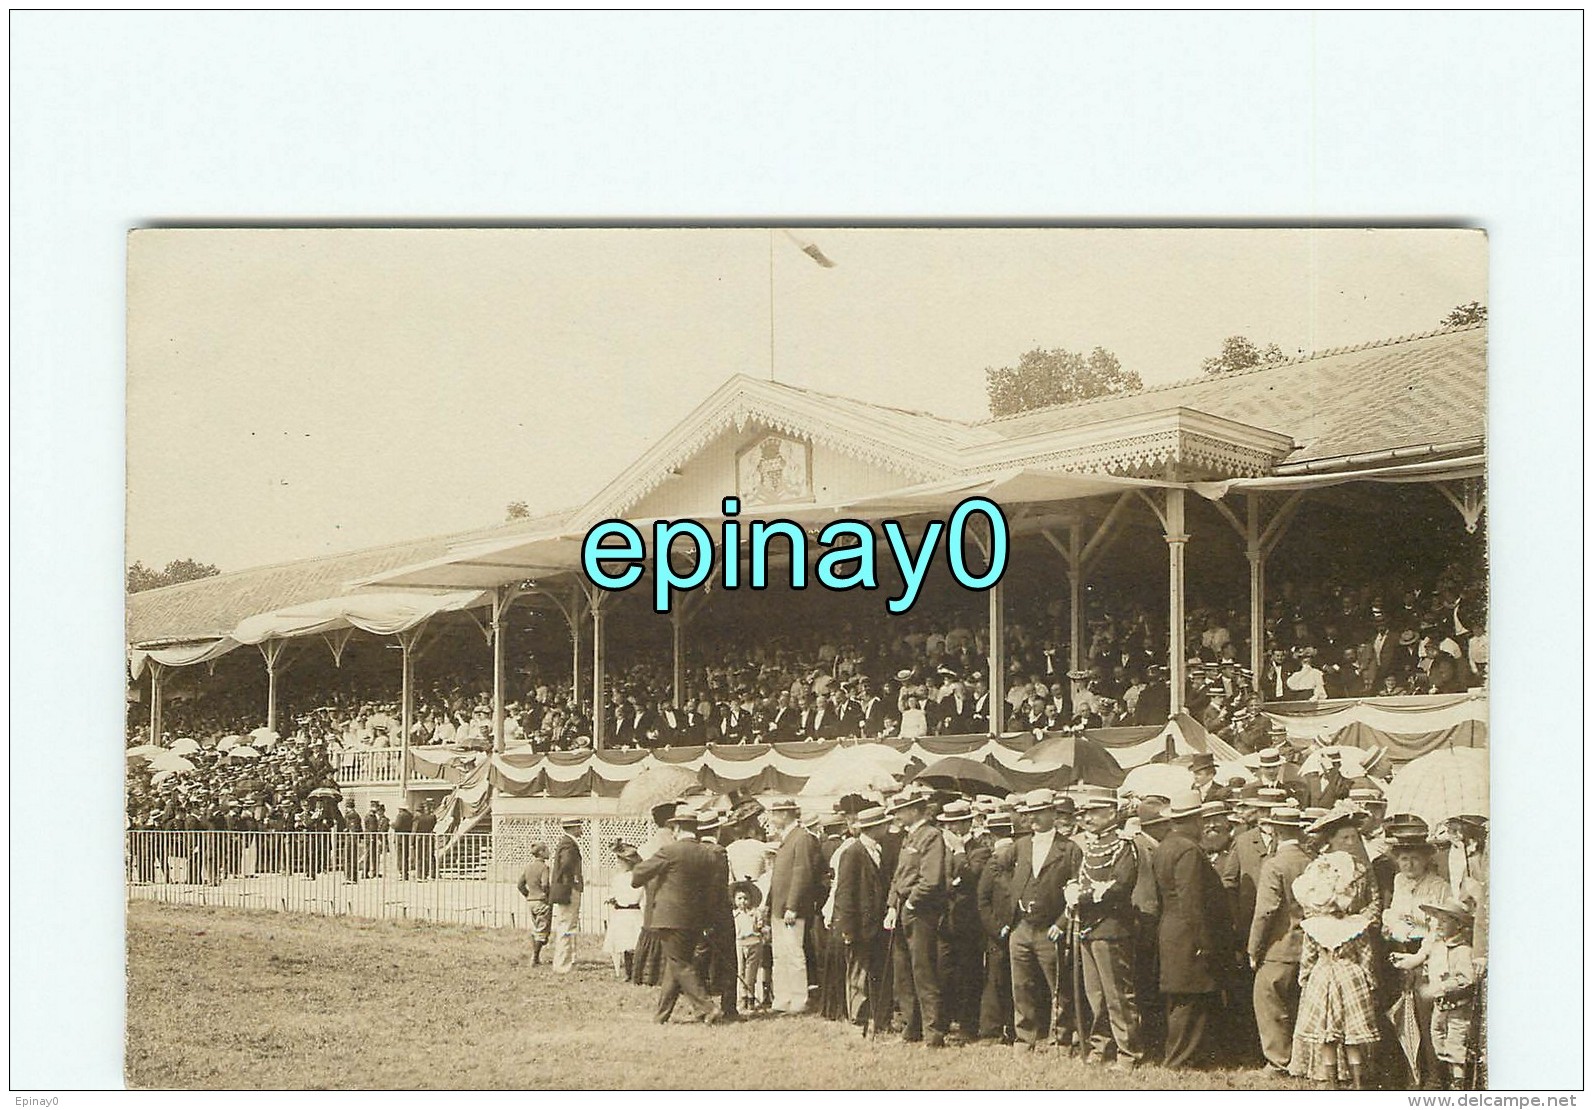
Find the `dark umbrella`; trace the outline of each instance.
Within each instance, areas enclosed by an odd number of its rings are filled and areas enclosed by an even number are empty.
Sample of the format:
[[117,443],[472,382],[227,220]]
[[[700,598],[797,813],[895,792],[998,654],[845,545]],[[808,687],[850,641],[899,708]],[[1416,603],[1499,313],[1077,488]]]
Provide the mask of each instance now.
[[341,797],[341,791],[335,788],[326,786],[321,786],[309,792],[308,798],[337,798]]
[[1014,792],[1013,788],[999,772],[985,764],[965,757],[952,756],[936,760],[910,776],[909,781],[917,782],[936,789],[954,790],[964,794],[979,794],[1003,797]]
[[1115,788],[1121,785],[1126,773],[1105,746],[1082,735],[1070,733],[1049,735],[1020,756],[1019,762],[1033,765],[1033,772],[1056,770],[1059,781],[1046,783],[1054,788],[1080,783]]

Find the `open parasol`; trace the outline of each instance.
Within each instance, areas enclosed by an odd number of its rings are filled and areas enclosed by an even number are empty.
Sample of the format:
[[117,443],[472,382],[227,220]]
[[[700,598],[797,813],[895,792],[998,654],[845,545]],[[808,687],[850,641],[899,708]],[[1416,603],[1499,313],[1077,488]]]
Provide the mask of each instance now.
[[190,772],[194,770],[194,764],[182,756],[169,751],[150,759],[150,768],[157,772],[169,772],[174,774]]
[[950,790],[965,794],[1003,797],[1014,792],[1013,786],[996,770],[981,762],[966,757],[952,756],[934,761],[908,777],[908,781],[919,783],[938,790]]
[[1387,807],[1390,813],[1414,813],[1435,828],[1451,817],[1466,814],[1489,815],[1489,774],[1487,749],[1458,748],[1434,750],[1413,760],[1395,773],[1386,790]]
[[1131,794],[1141,797],[1154,796],[1169,798],[1194,788],[1194,775],[1187,767],[1174,764],[1148,763],[1132,769],[1124,778],[1119,788],[1119,795]]
[[253,747],[248,745],[239,745],[232,748],[228,753],[229,758],[236,759],[256,759],[260,757],[261,753]]
[[243,738],[238,735],[228,735],[221,738],[217,741],[216,746],[217,750],[222,751],[227,751],[243,743]]
[[185,756],[200,750],[201,746],[197,741],[189,737],[183,737],[174,741],[169,750],[179,756]]
[[703,793],[698,772],[676,765],[656,763],[640,772],[624,786],[618,797],[616,813],[620,816],[650,816],[654,806],[690,793]]
[[817,767],[801,790],[802,795],[819,796],[888,791],[894,789],[909,760],[907,754],[885,744],[869,743],[837,748],[816,761]]
[[309,798],[341,798],[341,792],[338,788],[331,786],[322,786],[314,789],[308,795]]

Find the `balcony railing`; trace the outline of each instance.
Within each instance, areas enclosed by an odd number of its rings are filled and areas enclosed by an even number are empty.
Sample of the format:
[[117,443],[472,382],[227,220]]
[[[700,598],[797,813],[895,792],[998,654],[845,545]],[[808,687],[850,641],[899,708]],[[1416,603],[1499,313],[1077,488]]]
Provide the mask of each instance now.
[[[396,786],[401,780],[403,752],[401,748],[350,749],[342,753],[336,776],[340,786]],[[422,785],[447,785],[446,780],[418,773],[411,775],[411,783]]]

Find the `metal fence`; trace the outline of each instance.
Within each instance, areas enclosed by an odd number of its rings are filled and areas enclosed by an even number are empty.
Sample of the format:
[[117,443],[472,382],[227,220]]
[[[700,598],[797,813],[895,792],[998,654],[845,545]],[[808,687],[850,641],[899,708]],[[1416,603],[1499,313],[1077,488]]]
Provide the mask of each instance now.
[[[536,841],[554,847],[561,832],[557,820],[505,820],[498,832],[453,838],[432,834],[318,832],[128,831],[126,862],[129,900],[253,909],[378,919],[409,919],[528,930],[530,918],[516,885]],[[588,821],[580,838],[586,886],[579,919],[581,932],[600,933],[605,926],[609,880],[616,862],[607,848],[617,836],[635,842],[638,829],[651,823],[601,818]]]

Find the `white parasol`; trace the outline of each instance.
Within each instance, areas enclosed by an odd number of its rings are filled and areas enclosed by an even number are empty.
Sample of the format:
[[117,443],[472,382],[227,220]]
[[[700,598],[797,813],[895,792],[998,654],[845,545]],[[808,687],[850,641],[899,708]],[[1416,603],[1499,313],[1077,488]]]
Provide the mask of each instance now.
[[189,737],[183,737],[174,741],[169,750],[171,752],[181,756],[191,754],[200,750],[201,746],[197,741]]
[[260,757],[261,753],[254,747],[247,745],[240,745],[231,749],[228,754],[231,759],[256,759]]
[[1139,797],[1155,796],[1171,798],[1182,792],[1194,789],[1194,775],[1187,767],[1162,763],[1145,763],[1128,772],[1118,791],[1119,797],[1133,794]]
[[1413,760],[1395,773],[1386,791],[1388,813],[1411,813],[1423,818],[1433,829],[1452,817],[1465,814],[1487,816],[1489,812],[1489,774],[1487,749],[1459,748],[1434,750]]
[[884,744],[870,743],[835,749],[816,761],[816,769],[801,790],[802,795],[823,796],[894,790],[910,759],[908,755]]

